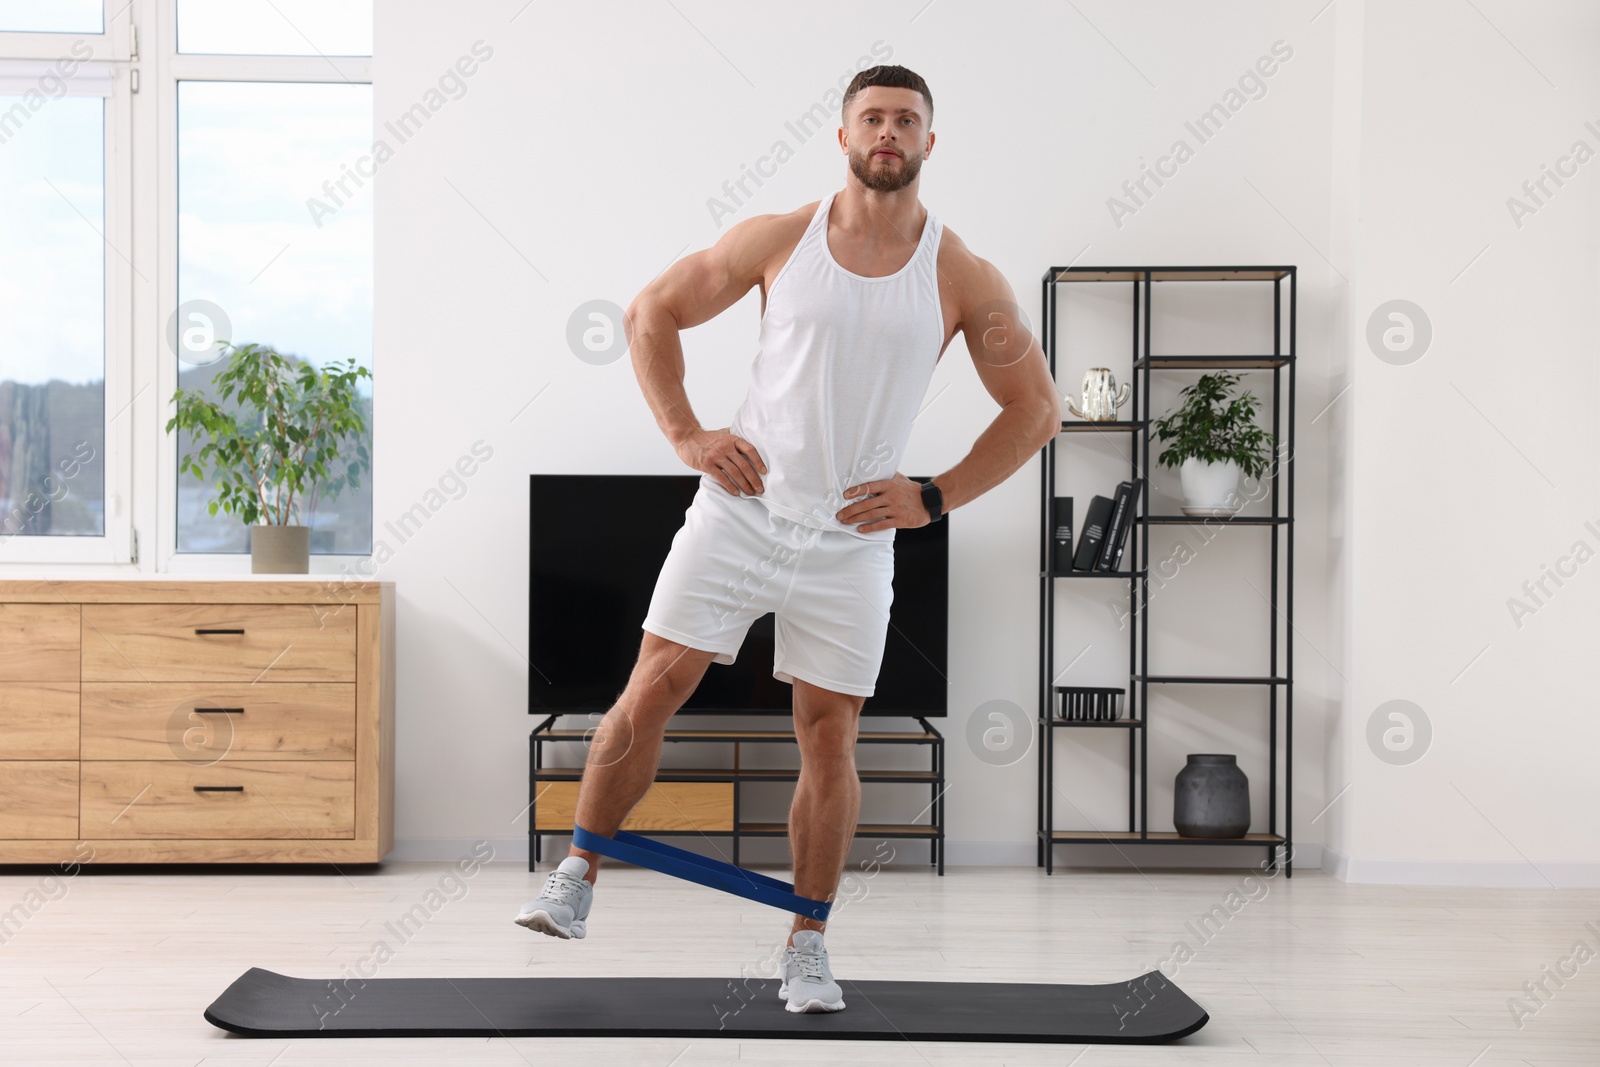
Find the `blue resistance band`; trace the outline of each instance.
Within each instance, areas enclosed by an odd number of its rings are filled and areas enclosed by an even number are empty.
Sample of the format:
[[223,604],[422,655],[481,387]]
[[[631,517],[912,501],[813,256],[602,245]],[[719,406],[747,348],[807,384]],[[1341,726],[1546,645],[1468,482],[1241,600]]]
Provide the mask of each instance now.
[[792,884],[718,860],[712,859],[638,835],[619,830],[614,837],[606,837],[574,825],[573,843],[576,847],[749,899],[819,921],[827,919],[832,904],[796,895]]

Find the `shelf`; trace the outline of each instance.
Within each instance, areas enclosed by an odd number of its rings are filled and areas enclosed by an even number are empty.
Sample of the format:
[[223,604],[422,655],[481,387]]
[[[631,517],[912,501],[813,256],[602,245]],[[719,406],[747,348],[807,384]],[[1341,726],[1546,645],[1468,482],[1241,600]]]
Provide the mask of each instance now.
[[[933,839],[940,837],[937,827],[925,824],[857,824],[856,837],[888,837]],[[739,837],[783,837],[789,835],[786,823],[761,823],[741,822],[736,826]],[[725,829],[652,829],[646,832],[649,837],[731,837],[735,831]],[[544,836],[571,836],[563,831],[546,830],[539,832]]]
[[[925,824],[858,824],[855,836],[932,838],[939,836],[937,827]],[[783,823],[741,823],[737,824],[739,834],[750,836],[788,836],[788,826]]]
[[1135,681],[1147,681],[1151,683],[1175,684],[1288,684],[1290,680],[1284,677],[1272,676],[1163,676],[1134,674],[1131,678]]
[[[665,733],[664,740],[670,742],[695,741],[720,742],[791,742],[796,739],[793,731],[761,730],[669,729]],[[929,732],[889,731],[862,731],[857,734],[858,741],[877,743],[926,744],[939,742],[940,735]],[[538,741],[580,741],[592,735],[592,730],[551,730],[535,731],[533,738]]]
[[[729,768],[658,768],[655,781],[700,781],[704,782],[757,781],[792,782],[799,780],[798,769],[771,768],[754,769],[741,767],[736,770]],[[861,782],[912,782],[935,783],[939,780],[937,772],[920,770],[857,770]],[[534,777],[534,781],[581,781],[584,767],[559,768],[542,767]]]
[[1203,523],[1208,524],[1243,525],[1286,525],[1293,521],[1286,517],[1258,516],[1190,516],[1175,515],[1134,516],[1134,522],[1153,525],[1180,524],[1190,525]]
[[[754,837],[787,837],[788,822],[750,822],[747,817],[779,814],[744,806],[747,787],[762,783],[797,784],[801,776],[800,760],[784,760],[794,766],[750,767],[740,758],[742,743],[799,746],[794,729],[688,726],[664,730],[662,741],[731,746],[729,766],[657,767],[654,776],[658,811],[638,824],[679,827],[647,830],[650,836],[717,836],[731,839],[731,864],[740,864],[741,841]],[[923,769],[857,769],[858,781],[927,789],[932,797],[918,814],[928,813],[928,823],[896,824],[863,823],[858,826],[855,837],[911,838],[927,844],[930,862],[941,876],[944,870],[946,776],[943,734],[923,716],[878,714],[879,720],[910,720],[915,729],[877,729],[857,732],[858,743],[922,746],[917,755]],[[547,746],[591,742],[595,729],[555,729],[562,715],[582,715],[584,711],[549,711],[529,735],[529,871],[537,870],[543,837],[567,833],[587,766],[545,766]],[[685,809],[698,806],[696,819],[682,818]],[[678,809],[675,814],[664,812],[663,804]]]
[[1125,431],[1130,432],[1142,429],[1145,425],[1143,421],[1112,421],[1096,422],[1081,420],[1070,421],[1063,419],[1060,432],[1108,432]]
[[1051,844],[1068,842],[1077,843],[1189,844],[1206,845],[1248,845],[1253,846],[1288,843],[1283,835],[1269,833],[1253,833],[1237,838],[1203,838],[1185,837],[1174,832],[1150,832],[1146,838],[1135,832],[1057,831],[1049,834]]
[[1224,268],[1201,266],[1177,266],[1145,268],[1091,267],[1052,267],[1045,275],[1046,282],[1109,282],[1142,280],[1147,269],[1153,281],[1276,281],[1289,275],[1294,268],[1279,266]]
[[[1291,364],[1296,357],[1286,354],[1242,355],[1160,355],[1148,357],[1148,363],[1151,369],[1271,369]],[[1133,361],[1133,368],[1138,369],[1144,367],[1147,361],[1143,356]]]
[[[1240,372],[1254,387],[1262,409],[1256,423],[1273,456],[1295,455],[1299,270],[1294,265],[1246,264],[1120,266],[1076,265],[1047,267],[1042,278],[1040,339],[1053,381],[1061,370],[1068,327],[1084,297],[1091,297],[1089,355],[1072,363],[1131,367],[1134,385],[1123,410],[1098,409],[1116,420],[1100,423],[1064,415],[1060,432],[1046,441],[1041,462],[1041,577],[1133,577],[1141,580],[1127,586],[1130,596],[1148,584],[1161,553],[1150,537],[1153,527],[1185,527],[1205,539],[1225,525],[1269,530],[1271,538],[1243,537],[1251,549],[1270,550],[1270,628],[1264,639],[1269,675],[1151,674],[1153,632],[1169,606],[1164,601],[1150,610],[1138,603],[1136,624],[1119,627],[1126,645],[1129,680],[1142,688],[1121,705],[1076,696],[1065,702],[1057,685],[1058,597],[1067,595],[1054,582],[1040,581],[1038,728],[1036,862],[1050,874],[1055,843],[1222,844],[1264,848],[1271,863],[1294,833],[1294,561],[1295,467],[1289,463],[1261,477],[1271,481],[1272,498],[1212,515],[1184,513],[1177,500],[1154,499],[1159,419],[1153,400],[1162,393],[1155,371]],[[1224,840],[1182,837],[1174,831],[1149,832],[1151,813],[1151,748],[1172,733],[1161,712],[1136,699],[1150,685],[1267,686],[1269,713],[1258,726],[1267,755],[1264,779],[1271,816],[1261,821],[1277,833],[1254,833]],[[1144,489],[1130,510],[1136,548],[1128,566],[1147,568],[1130,573],[1069,570],[1055,575],[1055,501],[1063,492],[1058,468],[1084,439],[1066,434],[1116,433],[1117,455],[1089,448],[1095,461],[1121,459],[1126,479],[1143,479]],[[1059,746],[1051,729],[1122,729],[1126,747],[1125,818],[1108,819],[1128,831],[1053,830],[1064,759],[1074,764],[1096,735],[1067,735],[1071,743]],[[1258,309],[1243,319],[1257,319],[1262,329],[1206,345],[1197,319],[1231,323],[1241,318],[1240,300]],[[1103,344],[1106,297],[1120,309],[1128,328],[1121,358]],[[1260,282],[1256,288],[1171,288],[1154,282]],[[1055,717],[1066,708],[1094,708],[1128,717],[1102,720]],[[1063,290],[1056,283],[1113,283],[1110,291]],[[1090,474],[1109,487],[1106,470],[1096,461]],[[1185,299],[1170,314],[1164,304],[1174,295]],[[1286,876],[1293,876],[1292,855],[1281,857]],[[1280,530],[1287,538],[1286,558],[1280,561]],[[1073,633],[1075,648],[1094,636]],[[1253,702],[1247,690],[1232,702]],[[1244,657],[1211,660],[1219,666]],[[1210,315],[1195,305],[1213,303]]]

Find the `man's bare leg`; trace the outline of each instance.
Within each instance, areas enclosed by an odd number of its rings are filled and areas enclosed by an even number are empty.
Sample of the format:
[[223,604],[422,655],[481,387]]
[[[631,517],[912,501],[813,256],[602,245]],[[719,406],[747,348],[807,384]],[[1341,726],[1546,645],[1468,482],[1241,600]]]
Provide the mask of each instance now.
[[[801,767],[789,817],[789,834],[794,861],[795,893],[809,899],[827,901],[835,893],[859,822],[860,784],[854,755],[863,697],[828,690],[796,678],[793,687],[795,729],[801,757]],[[823,932],[827,923],[795,914],[790,937],[804,929]]]
[[[602,719],[592,739],[579,789],[575,821],[587,830],[606,836],[614,835],[630,812],[647,793],[657,773],[666,724],[696,688],[715,653],[687,647],[644,630],[639,657],[623,693]],[[585,878],[593,885],[601,859],[599,854],[572,846],[568,854],[582,857],[590,864]]]

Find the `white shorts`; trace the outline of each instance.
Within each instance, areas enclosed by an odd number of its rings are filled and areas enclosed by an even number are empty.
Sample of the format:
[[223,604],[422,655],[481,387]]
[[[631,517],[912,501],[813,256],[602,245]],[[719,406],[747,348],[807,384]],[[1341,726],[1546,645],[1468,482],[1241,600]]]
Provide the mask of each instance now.
[[716,653],[714,663],[732,664],[753,621],[774,612],[775,649],[774,678],[792,684],[796,677],[829,690],[865,697],[872,697],[883,656],[893,593],[894,541],[863,539],[843,530],[816,529],[774,514],[756,496],[737,496],[701,484],[664,562],[642,629],[693,648]]

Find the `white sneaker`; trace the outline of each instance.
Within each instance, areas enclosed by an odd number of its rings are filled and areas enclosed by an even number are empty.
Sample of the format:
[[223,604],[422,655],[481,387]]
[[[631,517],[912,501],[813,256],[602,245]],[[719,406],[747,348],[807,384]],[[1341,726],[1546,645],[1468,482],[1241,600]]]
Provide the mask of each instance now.
[[549,875],[540,896],[524,904],[514,922],[529,929],[564,939],[580,939],[586,936],[586,921],[592,901],[594,887],[582,877],[588,872],[589,862],[580,856],[569,856]]
[[833,980],[822,933],[804,929],[793,934],[792,945],[786,947],[781,962],[782,980],[778,997],[785,1000],[787,1011],[801,1013],[838,1011],[845,1007],[840,986]]

